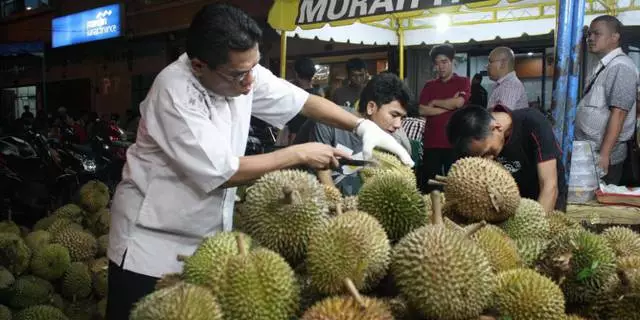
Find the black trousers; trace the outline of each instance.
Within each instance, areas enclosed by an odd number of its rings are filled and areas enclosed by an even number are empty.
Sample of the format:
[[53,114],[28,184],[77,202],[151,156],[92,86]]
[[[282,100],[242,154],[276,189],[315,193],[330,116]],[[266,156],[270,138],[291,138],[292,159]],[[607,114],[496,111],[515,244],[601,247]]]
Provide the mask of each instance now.
[[106,317],[107,320],[125,320],[129,319],[130,313],[137,302],[147,295],[153,292],[158,278],[148,276],[125,270],[119,265],[110,260],[108,272],[108,295]]
[[455,161],[453,153],[453,149],[431,148],[425,148],[423,154],[422,169],[419,175],[420,187],[421,192],[425,193],[429,193],[434,190],[438,190],[442,191],[443,188],[439,186],[432,186],[428,184],[429,179],[434,179],[436,175],[446,176],[451,166]]

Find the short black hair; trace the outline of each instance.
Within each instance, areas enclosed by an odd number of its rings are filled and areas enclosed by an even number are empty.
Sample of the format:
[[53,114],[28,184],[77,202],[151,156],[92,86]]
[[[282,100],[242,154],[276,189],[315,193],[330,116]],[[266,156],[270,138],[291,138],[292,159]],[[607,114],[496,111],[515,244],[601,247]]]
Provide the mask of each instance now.
[[599,22],[605,22],[610,30],[614,33],[618,33],[620,36],[619,43],[623,42],[622,41],[622,31],[623,25],[616,17],[609,15],[601,15],[592,20],[592,23]]
[[351,71],[356,71],[364,69],[366,70],[367,66],[365,62],[360,58],[352,58],[347,61],[346,65],[346,69],[348,73],[353,72]]
[[453,146],[455,155],[459,157],[470,155],[470,146],[472,141],[477,140],[482,140],[486,138],[490,135],[491,131],[490,125],[494,119],[489,111],[483,107],[475,105],[470,105],[454,112],[447,125],[446,132],[449,143]]
[[294,65],[294,69],[299,78],[307,80],[311,80],[316,72],[315,65],[313,61],[309,58],[305,57],[301,57],[296,59]]
[[444,55],[452,61],[453,61],[456,52],[453,46],[449,44],[441,44],[443,45],[439,45],[435,46],[430,50],[429,55],[433,63],[435,60],[438,55]]
[[397,76],[390,72],[383,72],[371,78],[362,91],[359,99],[358,112],[362,113],[366,113],[367,104],[370,100],[376,103],[378,107],[396,100],[400,103],[403,108],[408,109],[410,102],[410,97],[409,90],[405,83]]
[[238,51],[245,51],[254,47],[261,39],[262,35],[262,31],[256,22],[251,17],[241,10],[237,8],[226,4],[214,3],[205,6],[199,11],[195,15],[187,32],[186,51],[190,59],[197,58],[205,63],[212,69],[227,62],[229,57],[229,51],[233,50]]

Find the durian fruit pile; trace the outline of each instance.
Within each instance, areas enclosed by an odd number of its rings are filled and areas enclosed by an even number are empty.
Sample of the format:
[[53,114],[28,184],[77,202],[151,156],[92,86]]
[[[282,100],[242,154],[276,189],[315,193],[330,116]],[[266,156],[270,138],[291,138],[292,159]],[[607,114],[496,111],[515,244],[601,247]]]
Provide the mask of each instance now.
[[464,158],[455,163],[447,176],[433,182],[444,186],[444,193],[419,194],[412,174],[393,165],[372,168],[357,197],[343,197],[319,183],[314,175],[298,170],[283,170],[266,174],[249,187],[234,216],[234,229],[204,239],[192,255],[175,257],[184,263],[182,273],[166,275],[158,282],[157,290],[140,301],[133,310],[132,320],[220,319],[225,320],[265,319],[342,320],[406,319],[451,320],[494,319],[529,320],[604,319],[640,319],[640,236],[629,229],[614,226],[597,235],[559,212],[547,214],[537,201],[521,198],[512,176],[498,162],[477,158]]
[[106,306],[108,266],[106,254],[110,221],[108,188],[102,182],[92,181],[80,187],[77,203],[70,203],[59,208],[48,216],[40,220],[33,227],[16,225],[11,219],[0,222],[0,320],[64,320],[82,320],[103,319]]

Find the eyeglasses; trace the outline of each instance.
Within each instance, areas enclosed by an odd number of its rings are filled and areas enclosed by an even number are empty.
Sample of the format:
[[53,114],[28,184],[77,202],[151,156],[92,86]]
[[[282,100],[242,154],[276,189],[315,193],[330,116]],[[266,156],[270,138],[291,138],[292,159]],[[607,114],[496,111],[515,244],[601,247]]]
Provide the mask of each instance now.
[[215,72],[228,81],[232,83],[242,83],[250,73],[254,70],[255,66],[250,69],[250,70],[234,75],[230,75],[214,69],[214,73]]

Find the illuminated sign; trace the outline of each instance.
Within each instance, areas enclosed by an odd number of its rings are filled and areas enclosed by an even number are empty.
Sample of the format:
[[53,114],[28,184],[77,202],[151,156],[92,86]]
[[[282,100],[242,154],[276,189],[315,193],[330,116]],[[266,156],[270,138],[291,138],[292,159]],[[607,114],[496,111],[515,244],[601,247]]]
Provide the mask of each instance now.
[[52,46],[53,48],[119,37],[122,29],[121,22],[121,4],[114,4],[52,19]]

